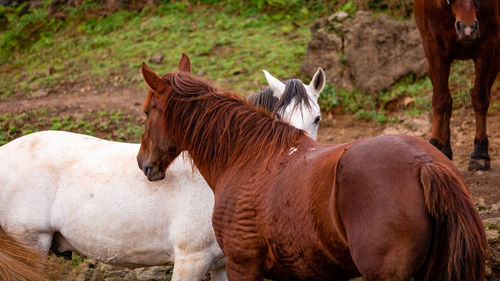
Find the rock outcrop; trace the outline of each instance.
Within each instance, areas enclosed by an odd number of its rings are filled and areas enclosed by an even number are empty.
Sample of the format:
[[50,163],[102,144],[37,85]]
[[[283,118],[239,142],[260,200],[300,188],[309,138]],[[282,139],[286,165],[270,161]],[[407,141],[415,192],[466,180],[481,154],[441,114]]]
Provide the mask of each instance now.
[[403,21],[395,20],[384,14],[376,15],[370,12],[359,11],[353,16],[343,12],[338,12],[330,16],[318,19],[311,28],[312,38],[308,45],[306,57],[302,65],[302,71],[307,75],[312,76],[319,65],[324,68],[327,77],[327,81],[339,88],[351,89],[355,87],[365,92],[372,93],[389,88],[395,81],[411,74],[421,76],[427,72],[427,63],[417,28],[413,21]]

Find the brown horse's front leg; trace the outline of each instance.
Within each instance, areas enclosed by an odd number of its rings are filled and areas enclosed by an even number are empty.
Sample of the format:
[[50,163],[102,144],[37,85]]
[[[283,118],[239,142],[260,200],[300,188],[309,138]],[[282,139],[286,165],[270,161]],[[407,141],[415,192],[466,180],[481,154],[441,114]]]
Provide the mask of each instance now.
[[452,108],[452,100],[448,86],[448,78],[449,76],[451,63],[447,59],[437,55],[430,54],[428,57],[429,67],[429,74],[433,85],[432,108],[432,129],[431,138],[429,142],[439,149],[450,159],[452,159],[452,150],[450,144],[450,120]]
[[475,75],[476,75],[474,88],[471,91],[471,98],[473,107],[475,112],[476,130],[474,141],[474,150],[471,155],[471,159],[469,163],[469,170],[490,170],[490,158],[488,152],[487,123],[486,115],[489,107],[490,93],[491,87],[497,75],[499,66],[499,59],[494,48],[489,47],[489,51],[483,51],[483,55],[475,61]]
[[230,258],[226,256],[226,270],[227,276],[230,281],[236,280],[236,281],[240,280],[251,281],[260,281],[264,280],[264,275],[262,270],[260,266],[260,262],[258,261],[253,262],[249,259],[246,264],[240,264],[236,263]]

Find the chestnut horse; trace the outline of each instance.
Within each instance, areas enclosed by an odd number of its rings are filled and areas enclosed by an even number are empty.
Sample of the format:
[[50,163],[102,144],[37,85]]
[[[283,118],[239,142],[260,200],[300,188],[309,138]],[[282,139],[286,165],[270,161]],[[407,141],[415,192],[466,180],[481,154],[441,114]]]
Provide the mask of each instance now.
[[432,132],[430,142],[444,153],[448,158],[452,159],[452,150],[450,144],[450,120],[452,108],[452,99],[449,92],[448,81],[451,63],[456,59],[472,59],[475,64],[475,81],[474,86],[470,93],[476,121],[476,133],[474,139],[474,148],[469,165],[469,170],[490,170],[490,158],[488,152],[488,145],[486,116],[489,105],[491,87],[498,73],[500,64],[500,36],[499,32],[500,16],[500,7],[497,0],[414,0],[414,10],[415,20],[421,36],[429,67],[429,73],[433,86],[432,105],[433,109]]
[[[142,74],[150,88],[144,106],[147,118],[145,131],[137,158],[139,166],[151,181],[162,179],[169,164],[183,151],[187,151],[215,194],[215,203],[212,221],[218,243],[226,256],[226,269],[229,280],[261,280],[265,277],[277,280],[344,280],[361,275],[367,280],[441,280],[470,281],[484,279],[484,266],[488,250],[483,226],[463,179],[450,161],[433,146],[417,138],[406,136],[387,136],[371,138],[347,144],[327,145],[317,143],[302,131],[274,118],[267,112],[249,104],[237,95],[214,87],[186,72],[178,71],[159,76],[143,63]],[[179,64],[181,70],[185,59],[184,55]]]

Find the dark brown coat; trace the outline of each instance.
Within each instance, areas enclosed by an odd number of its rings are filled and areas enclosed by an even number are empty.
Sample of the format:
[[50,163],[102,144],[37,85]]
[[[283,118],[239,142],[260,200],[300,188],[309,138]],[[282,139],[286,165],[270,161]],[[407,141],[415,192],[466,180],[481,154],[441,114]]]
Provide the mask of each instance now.
[[472,59],[475,64],[475,78],[474,87],[470,92],[476,119],[476,131],[474,139],[474,151],[471,155],[469,170],[490,170],[490,160],[488,152],[488,145],[486,116],[489,105],[491,87],[498,73],[500,64],[500,27],[500,7],[497,0],[449,0],[450,4],[445,0],[414,0],[414,10],[415,20],[421,36],[429,67],[429,75],[433,85],[432,108],[432,132],[430,142],[444,153],[448,158],[452,159],[452,150],[450,144],[450,120],[452,108],[452,99],[449,92],[448,79],[452,62],[457,59]]

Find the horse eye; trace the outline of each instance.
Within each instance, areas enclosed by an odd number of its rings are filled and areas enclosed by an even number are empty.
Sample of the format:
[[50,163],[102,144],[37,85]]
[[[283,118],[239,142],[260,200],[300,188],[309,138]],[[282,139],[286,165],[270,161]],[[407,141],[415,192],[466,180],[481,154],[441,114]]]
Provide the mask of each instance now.
[[317,116],[314,121],[314,124],[318,125],[321,119],[321,117],[319,116]]
[[277,119],[281,119],[281,115],[278,113],[276,113],[276,117]]
[[144,112],[146,116],[147,118],[149,116],[149,112],[147,111]]

